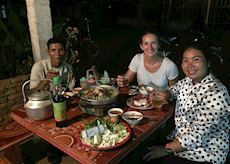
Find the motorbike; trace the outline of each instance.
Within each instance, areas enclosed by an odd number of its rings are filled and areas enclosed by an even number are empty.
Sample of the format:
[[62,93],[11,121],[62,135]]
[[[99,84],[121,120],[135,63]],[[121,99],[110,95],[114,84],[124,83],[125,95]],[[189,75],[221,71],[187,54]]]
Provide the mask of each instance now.
[[222,81],[229,91],[230,88],[229,81],[224,71],[221,71],[217,72],[215,71],[221,70],[222,66],[224,69],[224,63],[225,65],[223,54],[223,48],[222,46],[215,43],[210,40],[205,32],[198,29],[194,30],[195,29],[189,29],[188,33],[185,34],[187,35],[180,35],[179,33],[173,32],[164,32],[160,34],[159,35],[159,39],[161,47],[162,55],[166,56],[172,60],[177,65],[180,72],[180,77],[178,78],[183,78],[184,76],[183,72],[181,69],[181,64],[182,56],[183,52],[188,45],[191,45],[199,42],[203,42],[203,41],[207,43],[211,51],[213,59],[214,58],[215,59],[213,64],[217,69],[212,70],[215,75],[217,75],[217,78]]
[[[175,33],[166,33],[162,35],[160,35],[159,39],[161,43],[163,55],[166,56],[168,56],[173,59],[177,61],[179,57],[178,55],[181,53],[183,53],[184,47],[185,49],[184,45],[180,44],[180,38],[179,34]],[[216,56],[220,62],[220,63],[224,64],[224,59],[222,55],[222,46],[218,45],[207,39],[204,33],[199,32],[195,32],[194,34],[193,32],[193,37],[191,41],[190,40],[191,44],[193,44],[197,42],[203,41],[207,42],[214,55],[216,55]]]
[[[66,40],[66,61],[72,65],[75,73],[75,77],[79,79],[84,75],[85,75],[85,70],[89,69],[93,64],[94,59],[99,56],[100,49],[99,45],[94,41],[91,38],[90,30],[89,25],[90,20],[88,18],[84,18],[84,20],[80,21],[81,20],[67,19],[67,20],[63,25],[62,35]],[[86,29],[84,29],[80,26],[84,26],[81,24],[86,24]]]

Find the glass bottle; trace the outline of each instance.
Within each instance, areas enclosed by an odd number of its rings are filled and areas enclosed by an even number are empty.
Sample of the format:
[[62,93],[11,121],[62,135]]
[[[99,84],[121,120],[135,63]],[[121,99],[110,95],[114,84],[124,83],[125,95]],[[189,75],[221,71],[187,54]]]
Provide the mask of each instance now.
[[56,122],[56,126],[59,127],[63,127],[67,126],[68,122],[67,117],[67,108],[66,99],[64,95],[65,91],[60,82],[60,78],[59,76],[55,76],[53,79],[54,88],[53,95],[53,105],[54,117]]

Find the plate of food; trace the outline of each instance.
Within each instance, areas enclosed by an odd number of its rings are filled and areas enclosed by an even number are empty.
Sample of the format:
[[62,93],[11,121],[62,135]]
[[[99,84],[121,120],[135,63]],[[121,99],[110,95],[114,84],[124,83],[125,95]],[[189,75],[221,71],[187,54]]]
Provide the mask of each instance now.
[[70,91],[65,92],[65,95],[67,98],[77,96],[81,90],[83,88],[80,87],[76,87],[78,88],[74,88]]
[[97,118],[87,123],[79,130],[78,139],[81,144],[91,149],[100,150],[108,150],[116,148],[126,143],[129,139],[131,134],[131,130],[128,124],[124,122],[120,122],[116,124],[112,123],[109,120],[105,119]]
[[136,109],[145,110],[152,109],[154,107],[150,101],[149,96],[139,95],[135,95],[137,96],[134,96],[128,99],[127,101],[127,105],[132,108]]

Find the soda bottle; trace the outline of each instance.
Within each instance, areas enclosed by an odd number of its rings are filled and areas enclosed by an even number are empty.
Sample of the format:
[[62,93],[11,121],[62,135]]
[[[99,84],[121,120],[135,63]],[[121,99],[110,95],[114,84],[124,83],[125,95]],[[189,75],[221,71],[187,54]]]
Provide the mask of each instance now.
[[55,76],[53,79],[54,88],[53,95],[53,105],[54,117],[56,122],[56,126],[59,127],[63,127],[67,126],[68,122],[67,117],[67,108],[66,99],[64,95],[65,91],[60,82],[60,78],[59,76]]

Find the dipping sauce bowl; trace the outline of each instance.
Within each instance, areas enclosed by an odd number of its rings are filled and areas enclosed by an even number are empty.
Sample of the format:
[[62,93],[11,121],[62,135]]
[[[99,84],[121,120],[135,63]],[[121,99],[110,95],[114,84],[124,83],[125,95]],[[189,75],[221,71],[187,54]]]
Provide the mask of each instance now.
[[118,123],[120,118],[123,113],[123,110],[120,108],[112,108],[108,110],[108,114],[111,122],[114,123]]

